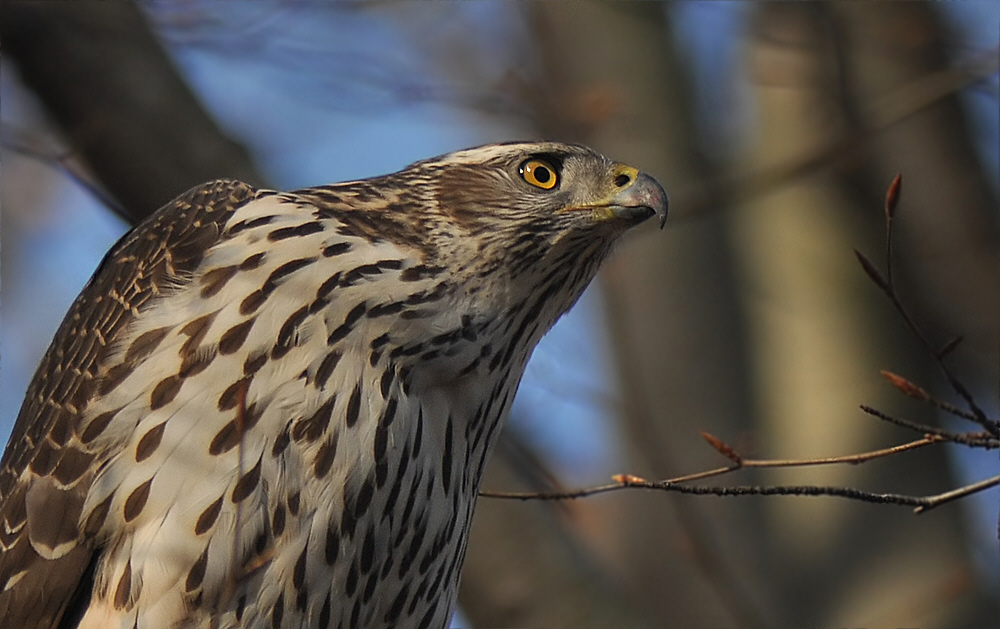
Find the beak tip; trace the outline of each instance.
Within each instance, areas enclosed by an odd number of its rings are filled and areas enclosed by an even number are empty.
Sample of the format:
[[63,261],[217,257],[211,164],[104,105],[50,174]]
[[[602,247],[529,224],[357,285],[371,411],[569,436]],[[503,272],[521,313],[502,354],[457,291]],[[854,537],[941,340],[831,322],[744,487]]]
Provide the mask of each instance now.
[[642,199],[645,205],[652,209],[655,214],[659,217],[659,223],[660,229],[664,229],[668,214],[668,198],[663,188],[656,179],[644,173],[640,173],[633,185],[637,189],[637,193]]
[[627,218],[635,223],[642,222],[649,219],[654,215],[658,217],[660,228],[664,227],[668,213],[668,199],[663,187],[652,177],[645,173],[639,172],[630,185],[623,189],[614,196],[612,203],[618,208],[617,213],[620,217]]

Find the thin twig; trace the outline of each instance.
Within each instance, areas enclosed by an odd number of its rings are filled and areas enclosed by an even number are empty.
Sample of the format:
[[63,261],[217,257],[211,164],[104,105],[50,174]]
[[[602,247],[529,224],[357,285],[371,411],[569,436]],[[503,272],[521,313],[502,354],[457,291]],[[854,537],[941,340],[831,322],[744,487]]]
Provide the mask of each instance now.
[[857,454],[817,458],[800,460],[796,459],[784,460],[742,460],[743,467],[769,468],[814,466],[834,464],[859,464],[871,460],[884,457],[919,448],[946,440],[943,436],[928,434],[923,438],[895,446]]
[[[630,475],[619,475],[615,483],[595,486],[562,492],[510,492],[482,491],[479,496],[506,499],[527,500],[558,500],[575,499],[609,492],[635,488],[666,491],[697,495],[736,496],[831,496],[878,504],[891,504],[915,507],[914,512],[918,514],[948,502],[1000,485],[1000,475],[990,478],[950,491],[930,496],[915,496],[903,494],[873,492],[846,487],[801,485],[797,486],[694,486],[679,484],[679,480],[650,481]],[[739,468],[731,467],[715,471],[731,471]]]
[[[968,389],[954,376],[944,359],[946,351],[936,350],[899,298],[892,276],[892,249],[894,218],[901,194],[901,178],[898,174],[891,183],[886,193],[885,202],[886,243],[885,252],[886,278],[884,278],[867,258],[859,252],[855,251],[864,271],[887,297],[903,321],[934,360],[952,389],[964,400],[971,411],[971,415],[963,413],[955,407],[948,406],[959,412],[958,416],[968,419],[980,425],[995,437],[1000,438],[1000,422],[988,417],[975,401]],[[953,342],[945,346],[949,351],[955,346]],[[931,400],[930,396],[925,394],[924,399]],[[939,402],[939,407],[947,403]]]
[[[976,416],[968,411],[957,407],[945,401],[936,398],[930,395],[927,391],[895,373],[884,370],[880,372],[890,383],[905,394],[928,404],[957,417],[971,421],[977,422]],[[943,357],[947,352],[943,350],[937,353]]]
[[[479,496],[506,499],[531,500],[563,500],[580,498],[628,488],[652,489],[690,494],[727,496],[754,495],[835,496],[872,503],[905,505],[917,507],[916,514],[945,503],[1000,484],[1000,477],[985,480],[937,495],[924,497],[899,494],[870,492],[847,487],[813,486],[694,486],[683,483],[725,475],[746,468],[771,468],[813,466],[833,464],[857,464],[942,442],[974,443],[977,447],[1000,448],[1000,441],[982,435],[977,442],[973,436],[945,432],[945,434],[927,433],[923,438],[895,446],[856,454],[808,459],[746,459],[730,446],[708,433],[701,434],[711,446],[732,461],[731,465],[653,482],[631,474],[621,474],[613,476],[614,483],[563,491],[527,492],[481,491]],[[874,409],[863,407],[868,412],[893,423],[904,422],[907,427],[916,428],[920,425],[887,416]]]
[[939,436],[945,441],[985,449],[1000,449],[1000,441],[987,433],[959,433],[895,417],[867,405],[860,405],[861,410],[868,414],[890,423],[919,432]]
[[942,504],[1000,485],[1000,475],[993,477],[933,496],[927,497],[924,504],[919,506],[915,509],[915,513],[921,513]]

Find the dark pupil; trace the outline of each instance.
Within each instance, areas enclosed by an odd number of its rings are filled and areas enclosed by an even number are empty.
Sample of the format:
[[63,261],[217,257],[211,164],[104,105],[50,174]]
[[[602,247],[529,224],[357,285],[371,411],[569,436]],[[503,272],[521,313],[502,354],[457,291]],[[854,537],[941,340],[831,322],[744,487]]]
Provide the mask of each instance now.
[[549,181],[551,177],[551,174],[548,169],[542,166],[537,166],[533,171],[534,176],[537,181],[541,183],[545,183]]

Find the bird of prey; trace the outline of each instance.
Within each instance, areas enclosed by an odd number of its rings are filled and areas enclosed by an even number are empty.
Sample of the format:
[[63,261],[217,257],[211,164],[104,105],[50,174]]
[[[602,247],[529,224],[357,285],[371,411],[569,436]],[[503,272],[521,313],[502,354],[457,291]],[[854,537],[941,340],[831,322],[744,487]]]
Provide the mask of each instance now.
[[482,471],[535,344],[580,295],[623,232],[655,215],[665,220],[668,199],[652,177],[577,145],[520,142],[474,148],[419,162],[388,176],[280,193],[225,179],[195,187],[154,214],[114,245],[67,314],[31,383],[0,466],[0,622],[6,628],[227,628],[445,627],[452,611]]

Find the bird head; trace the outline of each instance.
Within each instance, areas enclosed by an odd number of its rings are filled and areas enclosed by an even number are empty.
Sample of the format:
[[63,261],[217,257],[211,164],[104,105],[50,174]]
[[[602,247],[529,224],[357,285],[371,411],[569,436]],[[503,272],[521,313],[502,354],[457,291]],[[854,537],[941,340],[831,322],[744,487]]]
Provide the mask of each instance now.
[[426,184],[426,202],[439,215],[440,227],[435,237],[442,262],[456,273],[491,280],[493,290],[509,300],[546,290],[542,285],[557,281],[562,298],[554,317],[573,304],[611,250],[616,240],[627,230],[656,215],[662,228],[667,216],[667,196],[657,180],[629,165],[611,160],[584,146],[550,142],[518,142],[477,147],[418,162],[398,175]]

